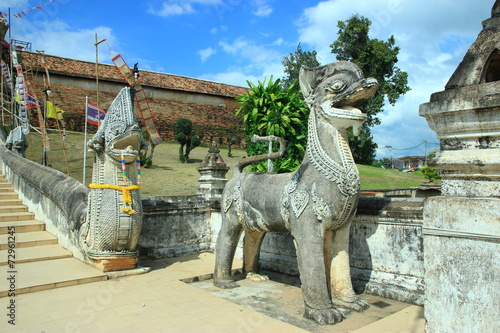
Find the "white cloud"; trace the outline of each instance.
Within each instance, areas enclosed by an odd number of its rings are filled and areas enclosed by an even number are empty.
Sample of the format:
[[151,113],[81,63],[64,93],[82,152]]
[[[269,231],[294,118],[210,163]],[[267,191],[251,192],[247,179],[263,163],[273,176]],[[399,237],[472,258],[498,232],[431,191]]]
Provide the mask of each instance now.
[[163,2],[160,9],[158,10],[151,7],[148,9],[148,13],[156,15],[165,17],[183,15],[189,14],[193,14],[198,12],[193,5],[202,6],[200,7],[207,6],[216,7],[225,6],[223,0],[169,0]]
[[160,16],[173,16],[178,15],[191,14],[195,12],[190,3],[182,3],[168,2],[164,2],[161,9],[157,11],[150,10],[149,12]]
[[270,16],[273,11],[273,8],[268,5],[264,5],[259,7],[252,13],[256,16],[261,17],[266,17]]
[[46,2],[46,4],[38,3],[33,3],[30,5],[30,0],[2,0],[0,3],[0,12],[7,14],[10,8],[11,20],[9,23],[11,23],[13,27],[17,28],[18,24],[22,26],[26,22],[20,22],[25,20],[36,21],[43,21],[56,19],[62,6],[66,5],[71,0],[59,0],[55,2]]
[[258,17],[268,17],[273,13],[274,9],[270,4],[273,0],[251,0],[250,3],[255,9],[252,13],[254,15]]
[[273,45],[281,45],[285,43],[283,42],[285,42],[283,38],[279,37],[281,38],[276,39],[273,43]]
[[263,45],[258,45],[255,41],[247,39],[243,37],[238,37],[231,43],[222,40],[219,44],[225,52],[229,53],[237,57],[241,57],[247,60],[250,60],[253,64],[273,61],[281,59],[281,56],[279,52],[271,48],[267,48]]
[[275,80],[284,76],[282,64],[278,60],[277,62],[255,63],[246,64],[240,67],[234,66],[227,69],[227,71],[216,73],[208,73],[200,76],[197,78],[218,82],[244,87],[248,87],[247,81],[254,83],[268,79],[272,76],[274,81]]
[[212,27],[214,28],[210,29],[210,33],[212,34],[216,34],[220,31],[219,30],[223,32],[226,31],[227,31],[228,27],[224,25],[223,25],[219,27]]
[[[415,146],[425,140],[436,142],[435,135],[429,128],[424,118],[418,116],[419,105],[429,101],[430,94],[444,89],[446,83],[481,29],[481,21],[490,17],[491,3],[479,3],[474,1],[434,0],[413,1],[409,0],[385,0],[375,1],[353,0],[330,0],[320,2],[316,6],[305,9],[297,24],[300,43],[308,45],[318,52],[318,60],[324,64],[335,60],[331,52],[330,44],[337,38],[337,22],[346,20],[354,14],[358,13],[372,21],[370,32],[371,37],[386,40],[391,35],[395,35],[396,45],[400,47],[398,67],[409,74],[409,86],[413,89],[397,102],[395,107],[387,106],[380,116],[382,124],[372,130],[375,140],[381,148],[386,145],[403,148]],[[379,149],[379,153],[388,153],[387,149]]]
[[11,15],[19,10],[21,11],[27,9],[31,8],[33,7],[29,5],[29,0],[2,0],[2,2],[0,5],[0,11],[8,13],[7,12],[10,7],[11,11]]
[[259,78],[251,75],[247,75],[240,71],[230,71],[226,72],[211,74],[205,74],[199,77],[199,79],[202,79],[217,82],[221,82],[226,84],[244,87],[248,87],[246,82],[247,80],[253,83],[258,81]]
[[[231,42],[225,41],[218,42],[223,51],[236,60],[236,64],[231,66],[224,72],[205,74],[199,78],[231,84],[239,86],[247,87],[247,80],[253,83],[256,83],[272,76],[276,79],[283,77],[284,74],[281,62],[282,55],[276,50],[272,46],[260,45],[253,41],[240,36]],[[228,63],[235,63],[231,61]]]
[[211,47],[208,47],[208,48],[201,50],[198,51],[197,54],[200,55],[201,60],[203,63],[211,56],[216,53],[216,50]]
[[25,24],[17,31],[18,35],[18,39],[33,42],[32,50],[44,50],[46,54],[54,55],[82,60],[95,61],[95,34],[98,34],[99,39],[106,39],[106,43],[99,44],[99,62],[110,62],[111,56],[109,48],[117,47],[116,38],[112,29],[104,26],[99,26],[94,28],[73,30],[66,24],[57,20],[44,22],[38,22],[35,28],[33,24]]
[[186,1],[199,4],[202,5],[209,6],[220,5],[224,3],[224,1],[220,0],[180,0],[182,1]]

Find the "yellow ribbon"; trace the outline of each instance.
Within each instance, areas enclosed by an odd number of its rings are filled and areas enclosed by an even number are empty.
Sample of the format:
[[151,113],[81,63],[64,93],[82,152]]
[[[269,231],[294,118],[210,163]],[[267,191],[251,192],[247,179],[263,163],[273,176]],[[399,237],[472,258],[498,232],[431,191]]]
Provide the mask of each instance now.
[[130,207],[128,207],[122,209],[122,211],[129,214],[130,215],[134,214],[136,211],[131,209],[130,206],[132,205],[132,198],[130,192],[132,190],[140,190],[141,186],[136,185],[128,186],[121,186],[109,184],[89,184],[89,188],[96,189],[111,189],[118,190],[122,191],[123,197],[125,204]]

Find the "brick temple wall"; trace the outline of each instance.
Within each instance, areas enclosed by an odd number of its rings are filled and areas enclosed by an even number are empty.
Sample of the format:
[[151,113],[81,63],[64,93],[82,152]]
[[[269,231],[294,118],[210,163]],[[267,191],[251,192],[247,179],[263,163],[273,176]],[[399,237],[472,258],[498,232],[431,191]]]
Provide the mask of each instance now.
[[[237,135],[243,139],[243,130],[242,118],[234,115],[238,107],[235,101],[235,97],[243,95],[248,89],[240,87],[157,72],[140,70],[140,80],[148,97],[148,101],[154,116],[157,129],[164,140],[173,141],[175,122],[180,118],[186,118],[192,120],[195,134],[200,136],[205,143],[209,143],[214,140],[223,145],[227,137]],[[49,72],[51,93],[50,99],[59,107],[65,111],[64,117],[68,130],[83,131],[85,123],[84,118],[85,97],[89,96],[90,101],[97,103],[96,74],[96,63],[77,60],[48,55],[44,55],[44,60]],[[18,50],[18,58],[27,76],[28,81],[32,83],[30,91],[34,92],[40,101],[46,96],[43,91],[48,85],[44,69],[42,65],[42,55],[38,53]],[[99,106],[105,110],[109,107],[116,95],[126,84],[121,75],[114,65],[98,64],[99,90]],[[37,113],[33,110],[30,115],[30,122],[36,126],[38,122]],[[141,122],[141,116],[136,106],[136,117]],[[89,124],[90,131],[95,130],[95,126]]]

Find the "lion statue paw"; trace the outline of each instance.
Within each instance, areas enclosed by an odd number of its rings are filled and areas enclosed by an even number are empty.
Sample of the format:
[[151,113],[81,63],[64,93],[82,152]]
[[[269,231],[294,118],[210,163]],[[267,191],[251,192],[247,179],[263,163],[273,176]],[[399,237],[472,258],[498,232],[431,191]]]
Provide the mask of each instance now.
[[334,307],[325,309],[316,309],[312,308],[305,304],[305,310],[304,317],[313,320],[320,325],[331,324],[335,324],[345,319],[345,315]]
[[357,312],[361,312],[369,307],[369,303],[366,301],[356,296],[353,300],[346,301],[336,298],[332,298],[332,303],[337,306],[348,309],[353,310]]

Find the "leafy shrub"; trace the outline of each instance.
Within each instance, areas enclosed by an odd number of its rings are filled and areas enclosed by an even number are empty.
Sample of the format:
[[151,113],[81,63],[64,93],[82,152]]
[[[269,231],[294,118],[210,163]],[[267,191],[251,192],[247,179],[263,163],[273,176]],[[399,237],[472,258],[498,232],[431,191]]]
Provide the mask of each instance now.
[[[299,167],[304,155],[307,138],[307,127],[309,110],[304,103],[297,81],[285,89],[280,83],[280,79],[274,80],[272,75],[268,82],[264,81],[255,85],[248,81],[247,82],[251,90],[244,95],[236,99],[241,105],[236,115],[242,112],[245,124],[244,130],[248,145],[247,151],[250,156],[268,153],[268,142],[251,143],[250,138],[255,134],[262,136],[274,135],[285,139],[287,146],[284,157],[273,161],[275,172],[280,173],[293,171]],[[252,171],[266,172],[267,168],[267,162],[263,162],[253,166]],[[275,144],[274,151],[278,151],[279,147]]]
[[440,180],[441,178],[439,175],[437,170],[433,168],[428,166],[425,166],[421,168],[420,171],[416,172],[422,174],[428,181],[432,183],[436,181],[436,180]]
[[191,120],[184,118],[179,118],[175,125],[175,139],[180,143],[179,154],[179,160],[183,163],[189,162],[189,155],[191,151],[195,148],[199,146],[201,141],[199,137],[192,135],[192,129],[193,125]]

